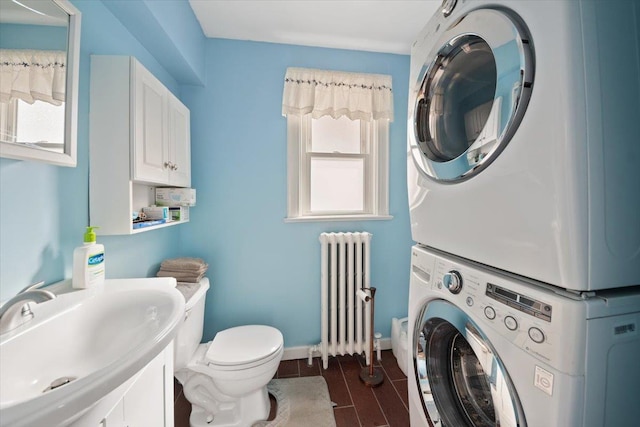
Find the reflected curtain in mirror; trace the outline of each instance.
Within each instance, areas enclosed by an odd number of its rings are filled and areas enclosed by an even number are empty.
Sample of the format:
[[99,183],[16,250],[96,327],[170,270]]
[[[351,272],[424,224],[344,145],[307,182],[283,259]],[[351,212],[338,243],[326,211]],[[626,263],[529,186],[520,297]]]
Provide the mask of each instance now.
[[0,49],[0,102],[7,103],[13,98],[20,99],[30,104],[38,100],[55,105],[61,105],[65,100],[66,51]]
[[25,160],[32,160],[71,167],[76,166],[77,102],[78,76],[79,72],[80,12],[67,0],[26,0],[14,1],[0,0],[0,157]]
[[66,75],[66,52],[54,50],[0,49],[0,140],[4,142],[25,144],[48,149],[62,153],[64,149],[64,110]]

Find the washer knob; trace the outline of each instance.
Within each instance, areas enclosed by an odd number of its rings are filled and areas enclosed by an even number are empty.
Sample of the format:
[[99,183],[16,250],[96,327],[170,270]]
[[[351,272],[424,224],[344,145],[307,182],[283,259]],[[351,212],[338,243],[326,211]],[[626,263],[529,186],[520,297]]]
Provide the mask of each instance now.
[[533,327],[529,328],[528,333],[529,337],[535,342],[539,344],[544,342],[546,337],[545,336],[544,332],[540,329],[536,327]]
[[451,270],[443,276],[442,282],[445,287],[453,294],[457,294],[461,291],[463,282],[461,274],[455,270]]
[[451,14],[455,7],[457,2],[457,0],[443,0],[441,7],[441,10],[444,16],[447,17]]
[[495,319],[496,317],[496,313],[494,308],[490,306],[488,306],[484,308],[484,313],[487,318],[491,320]]

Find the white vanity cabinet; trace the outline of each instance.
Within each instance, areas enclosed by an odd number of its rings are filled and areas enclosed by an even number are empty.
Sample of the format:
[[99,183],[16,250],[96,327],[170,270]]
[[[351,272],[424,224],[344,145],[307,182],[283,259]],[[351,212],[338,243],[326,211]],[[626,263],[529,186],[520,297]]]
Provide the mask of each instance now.
[[165,86],[133,57],[93,55],[91,59],[90,128],[90,224],[100,227],[96,232],[101,235],[131,234],[185,222],[181,221],[170,222],[157,226],[134,229],[131,221],[133,212],[155,204],[155,186],[189,187],[191,183],[190,138],[190,111]]
[[130,379],[98,402],[77,420],[71,423],[70,427],[174,427],[173,358],[173,344],[171,344]]
[[126,427],[135,426],[146,427],[169,427],[174,425],[173,397],[173,371],[167,369],[166,358],[172,349],[166,350],[149,363],[139,374],[130,385],[124,395],[101,421],[100,427],[109,427],[121,424]]

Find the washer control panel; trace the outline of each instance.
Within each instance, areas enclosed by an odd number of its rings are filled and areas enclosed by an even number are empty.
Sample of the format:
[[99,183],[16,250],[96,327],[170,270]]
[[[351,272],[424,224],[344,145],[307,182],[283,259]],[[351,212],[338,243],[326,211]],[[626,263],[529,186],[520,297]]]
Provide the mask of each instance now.
[[546,321],[551,322],[552,309],[551,305],[538,301],[534,299],[491,283],[487,283],[486,290],[486,295],[508,306],[535,317]]
[[557,350],[553,344],[555,337],[551,325],[553,312],[552,305],[540,299],[536,292],[528,292],[520,287],[495,278],[491,275],[469,268],[462,264],[438,257],[435,262],[432,278],[432,286],[460,307],[465,307],[465,311],[475,314],[486,321],[493,328],[514,343],[547,363],[557,356],[553,353]]
[[[581,297],[558,291],[550,287],[540,286],[533,281],[506,274],[430,248],[415,246],[412,250],[411,277],[409,307],[411,313],[433,300],[445,300],[466,314],[494,345],[512,344],[541,362],[570,375],[584,375],[584,350],[587,338],[586,325],[589,307],[601,307],[606,303],[600,298],[594,298],[587,303]],[[451,291],[459,288],[457,294]],[[505,351],[504,346],[499,349]]]

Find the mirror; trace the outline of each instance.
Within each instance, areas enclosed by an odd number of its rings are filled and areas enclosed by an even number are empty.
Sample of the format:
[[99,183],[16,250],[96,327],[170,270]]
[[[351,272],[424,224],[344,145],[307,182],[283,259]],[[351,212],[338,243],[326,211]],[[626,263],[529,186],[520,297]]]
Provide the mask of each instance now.
[[80,12],[67,0],[0,0],[0,157],[40,161],[53,164],[72,167],[76,166],[77,101],[79,66]]

